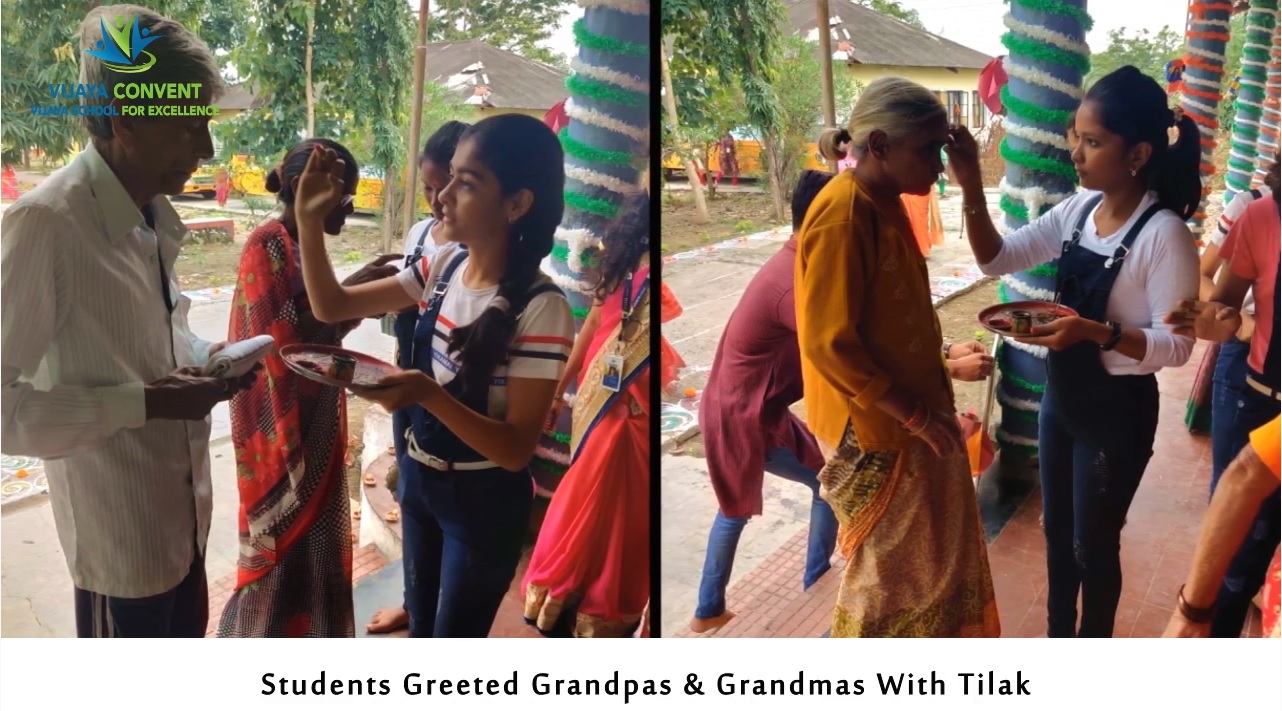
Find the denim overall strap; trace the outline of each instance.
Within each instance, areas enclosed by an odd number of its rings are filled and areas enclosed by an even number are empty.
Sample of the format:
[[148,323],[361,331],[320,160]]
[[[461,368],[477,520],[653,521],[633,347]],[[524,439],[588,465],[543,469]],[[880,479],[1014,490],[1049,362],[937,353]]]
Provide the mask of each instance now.
[[[1102,367],[1100,346],[1093,342],[1082,342],[1060,351],[1051,351],[1047,357],[1048,376],[1047,390],[1054,407],[1078,437],[1100,447],[1110,446],[1125,432],[1129,422],[1141,414],[1133,409],[1142,400],[1132,388],[1148,388],[1153,376],[1112,376]],[[1161,210],[1160,205],[1153,205],[1138,218],[1111,256],[1100,255],[1079,245],[1084,224],[1099,200],[1092,200],[1085,208],[1079,218],[1072,237],[1066,244],[1058,265],[1057,296],[1061,304],[1073,309],[1083,318],[1101,322],[1105,320],[1110,296],[1120,270],[1134,242],[1152,217]]]
[[[393,331],[397,344],[397,361],[396,365],[402,369],[408,369],[412,367],[412,358],[413,340],[415,329],[419,316],[416,309],[412,308],[396,315],[393,326]],[[408,268],[422,258],[425,244],[435,223],[434,219],[429,223],[420,236],[413,252],[406,256],[402,268]],[[428,274],[423,274],[425,280]]]

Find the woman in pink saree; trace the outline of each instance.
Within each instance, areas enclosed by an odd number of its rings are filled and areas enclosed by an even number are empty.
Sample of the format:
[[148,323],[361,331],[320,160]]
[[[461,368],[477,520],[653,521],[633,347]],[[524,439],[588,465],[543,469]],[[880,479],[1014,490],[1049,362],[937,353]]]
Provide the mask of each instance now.
[[650,479],[650,299],[656,287],[664,304],[663,321],[680,311],[670,294],[651,280],[648,262],[649,198],[643,191],[629,197],[620,216],[604,236],[601,276],[594,305],[577,338],[559,391],[563,393],[573,377],[581,378],[573,409],[570,449],[572,462],[550,504],[525,577],[526,599],[523,617],[546,636],[630,637],[640,624],[650,596]]

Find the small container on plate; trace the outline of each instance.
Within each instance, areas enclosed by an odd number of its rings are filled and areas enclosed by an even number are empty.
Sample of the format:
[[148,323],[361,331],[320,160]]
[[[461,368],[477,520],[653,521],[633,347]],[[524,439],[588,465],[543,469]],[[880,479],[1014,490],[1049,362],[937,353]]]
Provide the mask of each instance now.
[[1011,326],[1012,332],[1016,334],[1028,334],[1032,332],[1033,324],[1033,318],[1031,313],[1027,311],[1020,310],[1010,312]]
[[331,367],[329,375],[332,379],[350,383],[354,380],[357,363],[355,359],[349,356],[338,354],[331,355]]

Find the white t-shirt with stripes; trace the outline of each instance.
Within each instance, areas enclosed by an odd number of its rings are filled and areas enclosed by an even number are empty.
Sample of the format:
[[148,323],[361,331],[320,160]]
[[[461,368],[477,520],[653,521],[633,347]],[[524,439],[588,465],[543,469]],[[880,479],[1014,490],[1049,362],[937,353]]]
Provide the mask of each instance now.
[[[557,380],[562,377],[574,340],[574,319],[568,300],[562,292],[554,290],[541,293],[533,299],[518,322],[515,337],[510,345],[508,362],[495,368],[489,394],[489,417],[500,420],[506,416],[507,400],[507,381],[508,377]],[[433,376],[442,385],[450,383],[461,368],[456,355],[448,355],[448,340],[454,328],[472,323],[483,313],[498,292],[498,287],[471,289],[465,286],[462,279],[467,263],[465,258],[454,271],[440,311],[432,344]],[[400,272],[398,278],[404,289],[419,301],[420,315],[424,312],[430,294],[431,260],[425,257]],[[432,256],[432,260],[451,260],[458,249],[450,244]],[[549,277],[541,272],[534,282],[535,287],[551,282]]]

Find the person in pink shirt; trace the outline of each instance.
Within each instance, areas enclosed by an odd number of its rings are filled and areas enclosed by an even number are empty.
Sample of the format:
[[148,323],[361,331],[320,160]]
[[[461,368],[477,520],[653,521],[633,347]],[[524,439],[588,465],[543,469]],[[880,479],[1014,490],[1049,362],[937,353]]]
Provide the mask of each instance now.
[[[1224,342],[1234,337],[1243,322],[1239,313],[1248,289],[1254,294],[1255,316],[1244,383],[1230,416],[1228,442],[1219,444],[1236,453],[1247,445],[1251,433],[1282,413],[1282,360],[1279,356],[1279,256],[1282,245],[1282,196],[1278,195],[1279,163],[1275,160],[1266,179],[1272,198],[1254,200],[1232,227],[1220,251],[1228,267],[1220,272],[1210,302],[1182,302],[1167,320],[1199,337]],[[1217,598],[1210,633],[1214,637],[1239,637],[1252,599],[1260,588],[1279,544],[1281,508],[1276,490],[1260,507],[1251,532],[1231,562]]]

